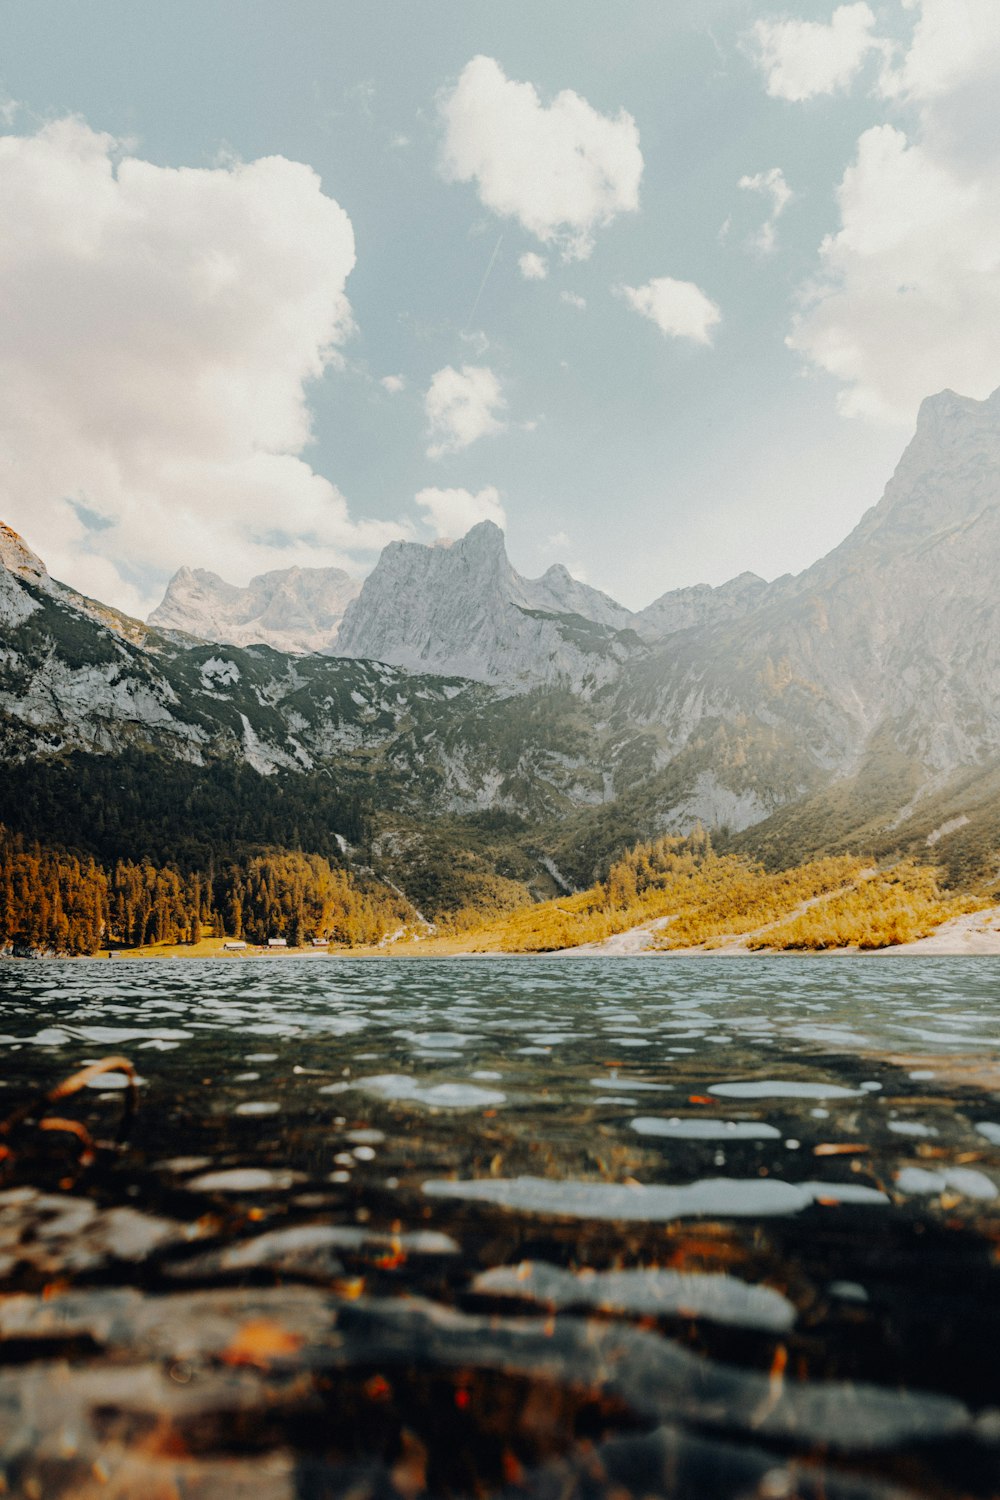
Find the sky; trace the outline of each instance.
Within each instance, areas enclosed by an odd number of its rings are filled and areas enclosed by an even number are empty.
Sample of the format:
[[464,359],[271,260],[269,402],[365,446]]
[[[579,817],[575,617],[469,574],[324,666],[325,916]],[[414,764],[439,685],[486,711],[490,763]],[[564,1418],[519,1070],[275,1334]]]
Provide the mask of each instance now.
[[485,517],[504,526],[514,566],[532,577],[556,561],[634,609],[684,584],[799,571],[837,543],[877,499],[911,433],[920,399],[946,386],[981,399],[1000,384],[1000,10],[997,0],[795,0],[776,6],[745,0],[411,0],[4,0],[0,31],[0,518],[22,533],[60,579],[139,616],[148,613],[178,566],[209,568],[234,583],[286,566],[340,566],[361,577],[388,541],[455,537]]

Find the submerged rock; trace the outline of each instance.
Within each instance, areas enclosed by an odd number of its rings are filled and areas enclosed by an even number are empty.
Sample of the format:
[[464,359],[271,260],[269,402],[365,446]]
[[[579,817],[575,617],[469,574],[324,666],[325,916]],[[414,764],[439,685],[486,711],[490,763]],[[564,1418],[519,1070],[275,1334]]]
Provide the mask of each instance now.
[[73,1272],[89,1271],[116,1262],[138,1262],[167,1246],[186,1244],[192,1236],[191,1229],[178,1221],[147,1214],[127,1206],[102,1209],[87,1198],[42,1193],[27,1186],[0,1192],[0,1276],[9,1276],[22,1267],[52,1276]]

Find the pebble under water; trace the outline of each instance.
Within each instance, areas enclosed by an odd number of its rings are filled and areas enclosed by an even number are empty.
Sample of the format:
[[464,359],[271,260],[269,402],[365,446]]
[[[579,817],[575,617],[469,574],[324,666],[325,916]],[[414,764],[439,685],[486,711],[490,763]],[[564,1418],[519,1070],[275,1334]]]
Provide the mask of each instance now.
[[[205,961],[6,962],[0,965],[1,1116],[13,1121],[0,1135],[0,1495],[81,1500],[416,1500],[419,1495],[698,1500],[877,1500],[1000,1495],[1000,969],[991,958],[560,958],[438,960],[249,958]],[[129,1059],[138,1075],[139,1109],[118,1141],[129,1078],[112,1070],[48,1108],[17,1112],[72,1073],[111,1054]]]

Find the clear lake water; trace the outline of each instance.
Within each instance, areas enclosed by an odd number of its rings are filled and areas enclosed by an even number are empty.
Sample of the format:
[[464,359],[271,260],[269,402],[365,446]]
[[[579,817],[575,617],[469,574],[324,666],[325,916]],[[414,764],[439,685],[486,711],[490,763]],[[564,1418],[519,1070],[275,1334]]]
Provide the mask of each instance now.
[[[165,1500],[416,1500],[417,1496],[668,1497],[672,1500],[877,1500],[1000,1495],[1000,964],[990,958],[609,958],[559,957],[434,960],[251,958],[197,961],[11,961],[0,964],[1,1115],[13,1120],[0,1134],[0,1468],[8,1495]],[[125,1056],[138,1073],[138,1110],[121,1137],[128,1079],[114,1070],[46,1107],[31,1103],[75,1071],[108,1056]]]

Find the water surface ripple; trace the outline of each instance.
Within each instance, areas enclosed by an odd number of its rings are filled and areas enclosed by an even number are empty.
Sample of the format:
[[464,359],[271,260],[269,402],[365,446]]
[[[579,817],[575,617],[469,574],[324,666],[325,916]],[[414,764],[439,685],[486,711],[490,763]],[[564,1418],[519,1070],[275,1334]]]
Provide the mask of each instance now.
[[[993,1496],[1000,1493],[1000,1033],[995,962],[987,958],[649,959],[551,957],[450,960],[262,959],[0,963],[0,1118],[84,1065],[113,1053],[130,1058],[139,1076],[140,1108],[126,1145],[114,1146],[127,1078],[107,1073],[57,1107],[70,1125],[42,1131],[31,1120],[0,1137],[0,1474],[10,1495],[184,1495],[194,1500],[451,1495],[765,1497]],[[98,1142],[95,1162],[82,1165],[84,1130]]]

